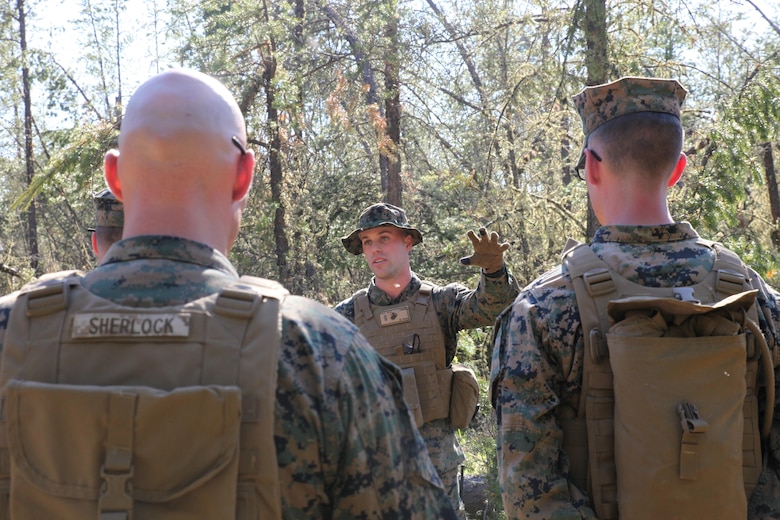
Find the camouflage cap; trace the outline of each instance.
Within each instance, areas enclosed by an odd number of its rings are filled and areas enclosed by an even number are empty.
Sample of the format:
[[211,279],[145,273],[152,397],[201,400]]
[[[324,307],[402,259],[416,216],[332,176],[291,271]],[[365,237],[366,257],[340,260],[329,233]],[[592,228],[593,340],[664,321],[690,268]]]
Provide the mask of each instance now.
[[[124,223],[124,216],[123,203],[116,199],[115,195],[107,188],[93,195],[96,212],[96,227],[103,227],[122,228]],[[96,228],[89,228],[89,231],[94,231]]]
[[366,208],[360,215],[357,228],[347,236],[341,238],[342,243],[347,250],[354,255],[358,255],[363,252],[362,243],[359,236],[360,232],[373,228],[381,226],[393,226],[407,231],[413,239],[413,246],[422,242],[422,235],[418,230],[410,226],[404,210],[388,203],[379,203]]
[[638,112],[653,112],[668,113],[680,118],[680,110],[687,92],[677,80],[645,77],[624,77],[613,82],[585,88],[572,98],[582,121],[585,140],[576,168],[584,167],[585,158],[584,150],[587,146],[588,136],[596,129],[605,123],[620,116]]

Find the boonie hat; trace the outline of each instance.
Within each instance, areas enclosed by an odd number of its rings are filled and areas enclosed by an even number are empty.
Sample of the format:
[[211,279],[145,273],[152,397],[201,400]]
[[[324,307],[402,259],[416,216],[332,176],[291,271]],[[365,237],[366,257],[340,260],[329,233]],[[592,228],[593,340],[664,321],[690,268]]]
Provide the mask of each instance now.
[[[93,195],[96,211],[96,227],[100,227],[123,228],[124,220],[124,216],[123,203],[116,199],[115,195],[107,188]],[[95,231],[95,228],[88,228],[89,231]]]
[[362,243],[359,237],[359,233],[368,229],[383,226],[393,226],[407,231],[413,239],[413,246],[422,242],[422,234],[415,228],[410,226],[404,210],[388,203],[379,203],[368,207],[360,215],[357,228],[347,236],[341,238],[342,243],[347,250],[354,255],[358,255],[363,252]]
[[582,121],[585,140],[576,168],[581,169],[585,163],[584,149],[587,147],[588,137],[593,131],[605,123],[620,116],[638,112],[655,112],[672,114],[679,119],[681,108],[687,92],[678,81],[671,79],[628,76],[609,83],[587,87],[572,98]]

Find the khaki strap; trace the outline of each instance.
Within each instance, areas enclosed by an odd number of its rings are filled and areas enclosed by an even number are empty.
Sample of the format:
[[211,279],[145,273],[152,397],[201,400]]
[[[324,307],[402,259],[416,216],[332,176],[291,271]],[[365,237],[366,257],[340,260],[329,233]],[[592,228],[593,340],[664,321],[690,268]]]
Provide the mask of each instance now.
[[98,520],[132,520],[133,514],[132,480],[133,476],[133,467],[132,463],[134,423],[137,395],[129,392],[114,392],[110,395],[106,447],[106,457],[101,470],[103,484],[98,502]]
[[680,457],[679,478],[685,480],[696,480],[699,472],[699,444],[702,440],[708,429],[708,423],[699,416],[696,406],[686,401],[678,405],[678,413],[680,414],[682,431],[680,451]]
[[414,320],[416,322],[420,322],[424,321],[424,318],[432,292],[433,286],[423,281],[415,299],[415,310],[413,311],[415,315]]
[[280,355],[281,331],[282,326],[280,309],[282,300],[289,293],[280,286],[269,286],[267,281],[242,276],[242,280],[260,289],[254,291],[253,311],[246,330],[247,337],[257,348],[243,350],[238,380],[242,389],[251,388],[252,394],[265,398],[248,400],[242,404],[243,410],[239,470],[239,517],[251,518],[254,511],[265,511],[269,518],[281,518],[281,490],[278,478],[278,469],[274,431],[277,378],[277,371]]
[[355,325],[362,329],[365,327],[366,333],[377,330],[381,327],[375,318],[371,308],[366,289],[358,292],[355,298]]
[[65,321],[70,281],[66,279],[57,284],[48,284],[42,287],[34,289],[27,294],[27,315],[29,319],[29,341],[26,354],[22,379],[27,379],[52,383],[57,381],[57,362],[59,358],[60,341]]
[[[748,318],[745,323],[758,343],[761,350],[761,356],[762,366],[764,370],[765,381],[766,403],[775,403],[775,382],[774,363],[771,351],[767,343],[756,322]],[[774,418],[774,406],[765,406],[763,422],[761,430],[761,438],[765,440],[769,438]]]

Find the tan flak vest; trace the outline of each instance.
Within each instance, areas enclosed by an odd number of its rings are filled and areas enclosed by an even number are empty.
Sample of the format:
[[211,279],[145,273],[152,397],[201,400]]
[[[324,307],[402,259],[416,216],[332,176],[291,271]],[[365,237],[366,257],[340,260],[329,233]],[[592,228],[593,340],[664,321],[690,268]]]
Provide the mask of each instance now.
[[403,375],[404,396],[418,426],[433,420],[449,417],[452,370],[446,365],[446,352],[444,335],[435,310],[431,302],[432,285],[424,282],[417,294],[410,299],[396,305],[376,306],[371,304],[365,289],[360,291],[355,298],[355,324],[376,350],[383,356],[400,367]]
[[275,282],[245,276],[216,294],[179,306],[140,308],[121,306],[92,294],[81,286],[81,272],[58,273],[22,290],[11,312],[3,346],[0,385],[3,418],[0,427],[0,518],[81,520],[252,519],[281,519],[281,498],[273,432],[276,383],[280,336],[280,302],[288,292]]
[[[697,285],[679,288],[657,288],[638,285],[613,272],[587,245],[570,242],[563,254],[563,262],[571,276],[581,320],[585,346],[582,388],[578,411],[562,405],[558,413],[564,436],[563,447],[571,463],[569,479],[591,496],[598,519],[747,518],[747,501],[762,471],[761,441],[769,435],[774,406],[766,406],[763,431],[759,431],[758,385],[764,385],[768,402],[774,402],[773,368],[777,351],[771,352],[757,324],[756,290],[750,285],[750,275],[737,255],[717,243],[701,240],[699,244],[712,248],[716,254],[715,266],[707,278]],[[763,379],[758,366],[759,357],[763,367]]]

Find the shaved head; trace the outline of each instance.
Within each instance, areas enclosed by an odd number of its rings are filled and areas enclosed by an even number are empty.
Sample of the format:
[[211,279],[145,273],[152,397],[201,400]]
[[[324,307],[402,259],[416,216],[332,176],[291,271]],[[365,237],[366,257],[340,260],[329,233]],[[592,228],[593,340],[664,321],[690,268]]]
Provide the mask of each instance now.
[[165,72],[151,79],[139,87],[129,102],[126,114],[123,119],[119,143],[120,151],[134,140],[145,139],[151,143],[164,145],[169,151],[188,147],[187,139],[213,139],[212,148],[223,148],[229,152],[235,151],[229,140],[234,134],[244,143],[246,138],[243,117],[238,106],[227,88],[215,79],[195,71],[180,69]]
[[[118,151],[108,152],[106,167],[106,180],[117,185],[111,189],[125,204],[125,238],[139,234],[168,234],[203,241],[221,250],[226,249],[225,244],[214,245],[213,241],[227,231],[225,227],[237,226],[236,211],[240,214],[244,198],[251,182],[254,157],[250,150],[245,157],[232,141],[233,137],[246,144],[246,130],[242,113],[228,89],[217,80],[199,72],[185,69],[177,69],[161,73],[142,84],[130,99],[120,132]],[[235,237],[236,228],[226,234]],[[116,169],[114,180],[109,170]]]

